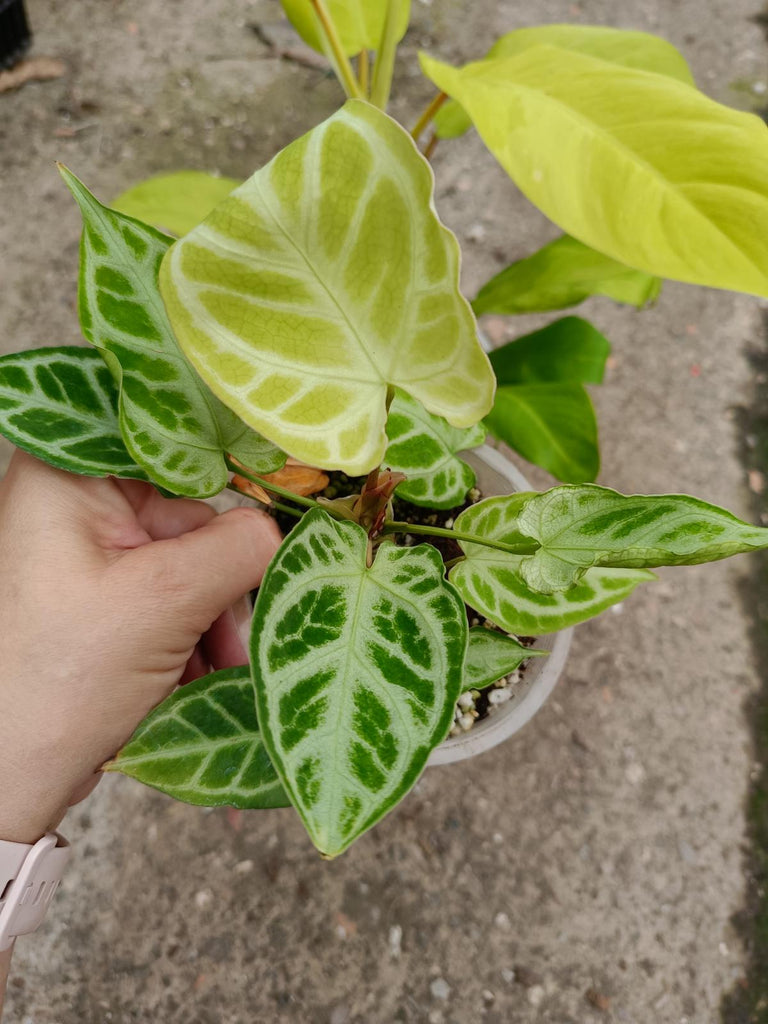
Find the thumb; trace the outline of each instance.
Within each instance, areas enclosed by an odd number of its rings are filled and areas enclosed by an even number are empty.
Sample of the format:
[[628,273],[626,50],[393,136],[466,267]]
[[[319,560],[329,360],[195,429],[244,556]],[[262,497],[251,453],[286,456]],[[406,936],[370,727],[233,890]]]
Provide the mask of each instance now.
[[281,534],[273,518],[261,511],[240,507],[217,516],[201,527],[174,538],[149,543],[126,554],[125,559],[131,582],[141,588],[145,601],[157,602],[156,612],[165,617],[172,616],[181,625],[199,634],[206,632],[214,621],[244,595],[259,585],[266,569],[281,542]]

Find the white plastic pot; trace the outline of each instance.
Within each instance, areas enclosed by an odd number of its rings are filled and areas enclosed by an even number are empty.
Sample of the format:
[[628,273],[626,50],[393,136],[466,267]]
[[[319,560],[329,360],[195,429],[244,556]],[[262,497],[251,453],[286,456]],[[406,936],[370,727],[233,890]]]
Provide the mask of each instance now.
[[[571,642],[572,627],[559,632],[538,637],[533,647],[550,651],[546,658],[534,658],[528,662],[512,698],[498,707],[492,715],[479,722],[467,733],[447,739],[429,755],[428,766],[445,765],[479,755],[507,739],[525,725],[543,705],[553,690],[563,670]],[[475,468],[478,486],[485,497],[532,489],[521,473],[508,459],[495,449],[485,445],[461,456]]]

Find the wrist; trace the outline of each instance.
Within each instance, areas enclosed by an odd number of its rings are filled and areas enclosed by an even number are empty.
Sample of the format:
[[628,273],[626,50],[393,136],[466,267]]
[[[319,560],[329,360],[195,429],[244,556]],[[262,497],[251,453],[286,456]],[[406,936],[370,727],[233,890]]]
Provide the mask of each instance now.
[[6,806],[5,799],[0,804],[0,840],[30,845],[34,845],[48,832],[54,831],[63,816],[64,808],[59,809],[42,811],[36,808],[14,809]]
[[22,780],[15,780],[12,773],[5,773],[0,768],[0,839],[18,843],[33,844],[48,832],[55,830],[66,809],[67,801],[59,796],[56,788],[42,780],[33,781],[28,777]]
[[37,842],[46,832],[55,830],[68,806],[69,798],[76,781],[73,777],[72,757],[68,755],[62,737],[44,736],[31,730],[0,728],[0,839],[28,844]]

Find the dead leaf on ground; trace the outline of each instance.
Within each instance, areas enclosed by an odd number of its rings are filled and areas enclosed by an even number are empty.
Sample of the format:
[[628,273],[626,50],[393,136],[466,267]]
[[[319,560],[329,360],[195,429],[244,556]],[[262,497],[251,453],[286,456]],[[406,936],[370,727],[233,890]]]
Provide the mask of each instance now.
[[30,81],[43,81],[61,78],[66,72],[67,68],[64,62],[56,58],[40,56],[23,60],[10,70],[0,72],[0,93],[12,91],[21,87]]
[[339,937],[344,939],[353,936],[357,933],[358,927],[356,922],[340,911],[336,915],[336,932]]
[[227,807],[225,813],[226,820],[229,826],[236,832],[241,832],[243,825],[243,810],[231,807]]
[[595,1008],[603,1012],[609,1012],[611,1004],[610,1000],[605,994],[594,988],[589,988],[585,994],[585,999]]
[[753,469],[748,471],[748,478],[750,490],[754,493],[761,494],[765,491],[766,485],[766,479],[763,473],[757,469]]

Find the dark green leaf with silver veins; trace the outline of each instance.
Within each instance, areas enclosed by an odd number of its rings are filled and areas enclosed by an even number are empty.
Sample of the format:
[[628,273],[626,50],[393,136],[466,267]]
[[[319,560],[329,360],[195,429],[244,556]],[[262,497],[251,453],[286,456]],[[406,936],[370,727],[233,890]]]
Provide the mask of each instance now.
[[432,546],[402,548],[382,542],[371,565],[367,566],[367,535],[356,523],[334,521],[324,510],[311,510],[293,530],[269,566],[261,586],[254,613],[251,653],[258,717],[271,760],[316,846],[327,857],[336,856],[398,803],[417,780],[432,749],[445,738],[462,685],[467,639],[466,609],[455,590],[444,580],[442,559]]
[[389,442],[383,463],[392,470],[404,473],[408,479],[395,489],[398,496],[417,505],[438,509],[450,509],[462,503],[468,491],[475,484],[475,474],[471,467],[457,456],[458,452],[476,447],[484,442],[487,431],[480,425],[466,429],[454,428],[444,418],[431,414],[416,400],[398,389],[391,404],[386,426]]
[[243,666],[209,674],[177,690],[143,721],[128,742],[104,770],[120,772],[186,803],[208,806],[230,806],[247,809],[289,806],[289,802],[266,752],[258,727],[253,698],[253,687],[248,666]]
[[454,527],[458,531],[516,547],[521,553],[508,552],[461,540],[460,544],[467,557],[450,569],[450,578],[466,603],[503,629],[519,635],[542,635],[585,621],[629,596],[639,583],[655,580],[654,573],[641,569],[591,568],[578,583],[563,593],[542,594],[529,587],[520,574],[521,564],[526,556],[523,552],[533,552],[536,544],[518,532],[518,517],[521,507],[533,496],[529,491],[515,495],[489,498],[470,507],[458,516]]
[[517,669],[527,658],[545,656],[548,652],[526,647],[514,638],[480,625],[469,630],[469,640],[464,678],[464,689],[483,689]]
[[228,452],[255,471],[265,473],[278,469],[285,462],[281,451],[245,425],[202,382],[179,349],[167,317],[157,283],[159,264],[173,240],[143,223],[100,204],[73,174],[61,167],[62,174],[83,214],[79,292],[79,316],[85,337],[101,351],[120,388],[119,423],[128,452],[156,483],[176,494],[206,498],[225,487],[228,475],[223,453]]
[[128,453],[120,432],[117,412],[118,390],[101,356],[91,349],[63,346],[28,351],[0,358],[0,432],[15,445],[49,464],[70,472],[97,477],[112,476],[140,479],[148,478]]
[[516,518],[516,530],[539,544],[538,549],[520,563],[520,574],[531,588],[542,593],[565,591],[594,566],[630,568],[697,564],[721,559],[739,553],[768,547],[768,529],[751,526],[723,509],[687,495],[626,495],[595,485],[555,487],[524,502]]

